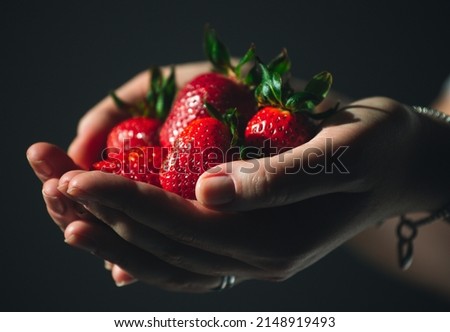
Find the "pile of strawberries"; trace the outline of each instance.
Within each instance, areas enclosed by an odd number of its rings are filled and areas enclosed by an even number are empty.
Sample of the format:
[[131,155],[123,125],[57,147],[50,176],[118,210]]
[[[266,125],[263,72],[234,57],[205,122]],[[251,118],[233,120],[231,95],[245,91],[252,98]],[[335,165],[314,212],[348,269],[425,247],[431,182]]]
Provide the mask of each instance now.
[[195,199],[195,184],[203,172],[222,163],[238,159],[250,158],[248,151],[252,151],[251,157],[268,157],[300,145],[311,139],[316,132],[317,126],[315,119],[324,115],[315,113],[315,107],[326,97],[332,82],[331,73],[325,72],[315,75],[302,91],[294,92],[288,81],[291,64],[285,49],[269,63],[263,64],[257,56],[253,44],[236,65],[231,64],[230,54],[213,29],[206,26],[204,40],[205,50],[213,70],[195,77],[177,92],[174,68],[166,78],[158,67],[151,68],[151,78],[147,95],[141,102],[132,105],[120,100],[114,93],[110,94],[117,106],[129,113],[131,117],[115,126],[108,135],[105,149],[102,154],[102,160],[93,165],[93,169],[118,174],[134,180],[148,183],[178,194],[189,199]]

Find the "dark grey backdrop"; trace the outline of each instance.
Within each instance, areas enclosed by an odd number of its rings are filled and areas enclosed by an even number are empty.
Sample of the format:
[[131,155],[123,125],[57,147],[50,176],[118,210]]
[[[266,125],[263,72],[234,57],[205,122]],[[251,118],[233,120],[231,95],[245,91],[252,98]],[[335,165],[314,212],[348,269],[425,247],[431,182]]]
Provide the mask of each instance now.
[[448,1],[429,1],[413,4],[409,1],[253,1],[165,1],[2,1],[0,5],[1,21],[2,160],[1,164],[2,190],[0,309],[6,311],[51,310],[100,311],[255,310],[259,311],[396,310],[448,310],[450,305],[434,296],[392,280],[360,262],[344,249],[340,249],[289,281],[279,284],[252,282],[220,294],[188,295],[169,293],[147,286],[138,284],[121,289],[116,288],[98,259],[64,245],[62,236],[47,216],[40,195],[40,184],[29,169],[25,157],[26,147],[37,141],[50,141],[67,148],[75,132],[78,118],[109,91],[151,64],[164,64],[203,59],[201,36],[204,23],[209,22],[215,26],[234,54],[241,55],[251,42],[255,42],[262,57],[267,59],[286,46],[294,61],[294,75],[308,77],[324,68],[335,74],[335,88],[356,98],[372,95],[386,95],[411,104],[427,105],[437,93],[443,80],[450,72]]

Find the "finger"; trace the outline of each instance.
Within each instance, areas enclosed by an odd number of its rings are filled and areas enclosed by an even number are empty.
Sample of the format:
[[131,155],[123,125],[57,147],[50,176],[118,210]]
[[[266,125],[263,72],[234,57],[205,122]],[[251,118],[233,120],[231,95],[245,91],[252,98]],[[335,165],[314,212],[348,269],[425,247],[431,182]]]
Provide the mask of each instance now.
[[[145,244],[145,237],[138,239],[132,238],[132,234],[137,237],[144,233],[141,228],[131,231],[130,224],[125,221],[118,221],[117,216],[100,215],[103,211],[99,211],[98,217],[108,223],[124,238],[131,242],[138,241],[142,247],[174,265],[206,274],[218,274],[217,271],[227,274],[232,273],[262,279],[272,279],[272,269],[266,270],[267,258],[273,255],[273,248],[283,249],[280,229],[294,226],[289,219],[272,222],[277,216],[276,211],[255,211],[249,216],[239,214],[218,212],[206,208],[197,202],[184,199],[177,195],[148,184],[132,181],[116,175],[95,171],[80,173],[71,180],[65,193],[89,207],[96,203],[115,210],[148,228],[179,244],[178,247],[165,241],[152,247],[152,240]],[[220,264],[213,265],[217,258],[211,254],[221,257]],[[194,248],[200,249],[205,252],[201,254]],[[185,251],[184,246],[192,248]]]
[[[133,181],[114,175],[96,171],[92,172],[83,172],[72,178],[67,189],[68,195],[74,199],[89,205],[96,202],[120,212],[174,241],[189,247],[197,248],[216,255],[229,257],[265,271],[261,280],[285,275],[284,271],[292,272],[292,262],[297,260],[299,254],[296,249],[302,241],[300,236],[307,236],[299,232],[303,224],[309,222],[296,214],[291,216],[283,215],[279,209],[264,209],[253,211],[249,214],[224,213],[208,209],[194,201],[186,200],[177,195],[147,184]],[[126,227],[123,231],[123,237],[127,238]],[[287,239],[285,234],[297,234]],[[311,218],[311,225],[318,224]],[[114,220],[110,216],[104,220]],[[172,257],[181,257],[179,253]]]
[[[68,198],[57,189],[59,183],[58,179],[55,178],[48,180],[44,183],[42,192],[47,211],[52,219],[59,228],[64,232],[68,225],[74,221],[80,219],[91,222],[100,222],[79,203]],[[119,274],[117,281],[120,285],[125,285],[131,283],[133,278],[125,273]],[[113,264],[105,261],[105,268],[111,270],[114,268]]]
[[44,183],[42,192],[48,213],[55,223],[63,230],[72,222],[79,219],[92,220],[94,217],[77,202],[70,199],[63,195],[57,188],[59,183],[58,179],[50,179]]
[[[232,227],[228,230],[223,223],[216,222],[218,213],[170,192],[165,191],[155,186],[130,180],[123,177],[98,171],[80,172],[70,180],[66,187],[61,186],[57,187],[71,199],[84,203],[88,202],[96,202],[121,212],[133,219],[165,235],[178,241],[193,246],[210,246],[205,243],[196,243],[200,231],[205,232],[205,238],[211,238],[210,243],[217,242],[214,246],[219,250],[218,254],[224,254],[227,249],[232,253],[232,249],[220,245]],[[236,234],[233,238],[237,238]]]
[[112,271],[114,265],[110,262],[106,260],[104,262],[104,268],[109,271]]
[[131,275],[120,267],[116,265],[114,265],[110,263],[111,265],[111,275],[117,287],[123,287],[137,282],[138,280]]
[[28,160],[32,168],[40,180],[43,182],[51,178],[58,178],[63,174],[68,171],[80,168],[63,150],[56,146],[48,143],[36,143],[29,147],[26,154]]
[[222,278],[206,276],[189,272],[172,266],[163,262],[138,248],[131,245],[119,237],[110,229],[102,225],[97,225],[80,221],[76,221],[67,227],[65,234],[66,241],[69,245],[83,249],[90,252],[119,266],[137,279],[142,281],[168,290],[190,292],[206,292],[219,286]]
[[204,173],[199,179],[196,186],[196,196],[199,202],[207,206],[224,210],[243,211],[286,205],[320,195],[347,190],[354,187],[354,179],[348,167],[348,146],[339,141],[339,137],[332,138],[332,129],[327,128],[306,144],[272,157],[239,161],[223,164]]
[[[84,202],[86,209],[113,229],[121,238],[168,263],[179,268],[201,274],[214,276],[231,275],[238,275],[242,277],[255,278],[261,279],[265,277],[265,273],[260,269],[232,258],[212,253],[185,245],[172,240],[167,237],[136,221],[121,212],[107,207],[96,202],[86,201]],[[149,214],[147,219],[153,217]]]
[[[76,137],[69,148],[69,155],[74,159],[76,163],[87,169],[91,168],[92,163],[98,160],[101,151],[105,146],[107,136],[110,130],[119,122],[130,116],[118,108],[110,97],[106,97],[98,104],[84,115],[79,123]],[[148,70],[139,74],[119,88],[116,92],[121,99],[132,104],[143,99],[146,95],[148,88],[150,77]],[[187,80],[200,73],[208,70],[209,66],[206,62],[182,65],[176,66],[176,76],[178,85],[184,85]],[[167,74],[169,69],[167,67],[162,70]]]

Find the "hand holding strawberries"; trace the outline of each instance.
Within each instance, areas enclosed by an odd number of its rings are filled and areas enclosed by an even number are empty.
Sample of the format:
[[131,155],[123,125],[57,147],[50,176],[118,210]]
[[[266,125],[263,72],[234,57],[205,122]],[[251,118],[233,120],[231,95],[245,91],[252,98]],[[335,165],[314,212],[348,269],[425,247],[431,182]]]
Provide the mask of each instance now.
[[[316,135],[305,135],[306,139],[300,143],[294,140],[294,145],[302,144],[281,154],[262,158],[229,162],[211,169],[202,175],[194,188],[197,201],[187,200],[176,194],[149,184],[102,172],[81,171],[77,168],[88,169],[96,162],[111,129],[126,118],[108,97],[80,121],[78,135],[69,149],[69,156],[52,145],[40,143],[30,148],[28,154],[31,165],[44,183],[44,196],[50,215],[65,232],[66,241],[71,245],[85,249],[112,263],[113,278],[120,284],[129,283],[133,278],[171,290],[203,292],[218,287],[222,275],[236,275],[239,282],[247,279],[284,280],[313,263],[359,232],[388,216],[415,208],[430,209],[440,206],[448,196],[448,183],[436,189],[434,178],[443,171],[438,168],[428,173],[422,157],[426,149],[418,149],[418,140],[426,137],[431,147],[448,134],[437,125],[433,137],[422,135],[430,129],[430,124],[423,124],[401,104],[385,98],[373,98],[354,103],[344,111],[330,116],[317,131]],[[117,91],[119,97],[133,104],[145,97],[149,77],[145,72]],[[302,98],[298,96],[290,101],[279,98],[283,107],[279,121],[288,118],[288,126],[310,122],[289,108]],[[177,77],[182,86],[207,70],[205,64],[177,66]],[[261,121],[248,129],[248,136],[267,132],[260,129]],[[214,107],[224,112],[231,106],[218,103]],[[204,114],[207,102],[199,104],[198,114]],[[302,101],[307,109],[311,105],[311,98]],[[220,131],[222,127],[215,122],[214,130]],[[224,130],[221,136],[231,141]],[[180,142],[187,138],[178,133]],[[270,114],[274,105],[264,111]],[[264,122],[269,120],[269,115],[264,115]]]
[[[217,286],[222,275],[237,275],[240,282],[247,279],[284,280],[313,263],[356,234],[386,217],[412,208],[413,203],[418,208],[429,208],[440,203],[435,196],[426,200],[429,195],[415,199],[410,186],[405,186],[404,181],[419,170],[414,168],[399,173],[392,161],[397,160],[400,165],[414,163],[415,153],[410,142],[415,140],[419,129],[416,117],[394,101],[378,98],[357,102],[360,106],[335,115],[327,121],[326,127],[306,146],[295,150],[294,155],[302,154],[307,148],[318,147],[331,136],[337,146],[349,145],[342,163],[348,167],[350,174],[286,174],[281,171],[289,162],[276,165],[278,173],[268,174],[264,166],[270,158],[257,159],[260,169],[254,173],[246,174],[237,171],[227,175],[240,186],[230,206],[243,212],[221,212],[147,184],[100,172],[73,171],[62,176],[57,185],[66,197],[83,205],[98,222],[92,222],[80,217],[70,220],[64,235],[70,244],[86,249],[119,266],[139,280],[167,289],[183,291],[207,291]],[[400,151],[390,148],[392,142],[383,140],[384,135],[394,136],[401,127],[403,136],[396,139],[397,144],[411,147]],[[426,194],[433,189],[427,177],[417,178],[422,183],[414,183]],[[213,191],[218,184],[211,186],[200,183],[196,193],[201,197],[207,196],[207,190]],[[229,164],[237,170],[244,165],[240,161]],[[382,107],[383,111],[368,112],[367,107]],[[393,205],[391,193],[398,192],[398,201]],[[115,267],[115,276],[124,276],[123,271]],[[67,214],[61,217],[52,212],[54,218],[66,220]],[[221,174],[207,174],[214,178]],[[320,158],[316,152],[311,157]],[[380,168],[370,167],[376,163]],[[374,205],[382,207],[373,210]]]

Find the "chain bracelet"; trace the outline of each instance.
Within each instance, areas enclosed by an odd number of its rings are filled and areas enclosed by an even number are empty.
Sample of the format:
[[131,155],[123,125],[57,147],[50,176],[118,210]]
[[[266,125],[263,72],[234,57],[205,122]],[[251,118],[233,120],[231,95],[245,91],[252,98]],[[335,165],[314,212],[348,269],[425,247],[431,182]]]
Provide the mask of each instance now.
[[418,228],[425,225],[429,224],[435,221],[442,220],[447,221],[450,225],[450,204],[444,208],[435,212],[428,216],[424,218],[414,221],[408,218],[404,215],[401,216],[400,221],[397,227],[398,247],[399,266],[404,270],[408,269],[412,262],[413,256],[413,242],[418,234]]

